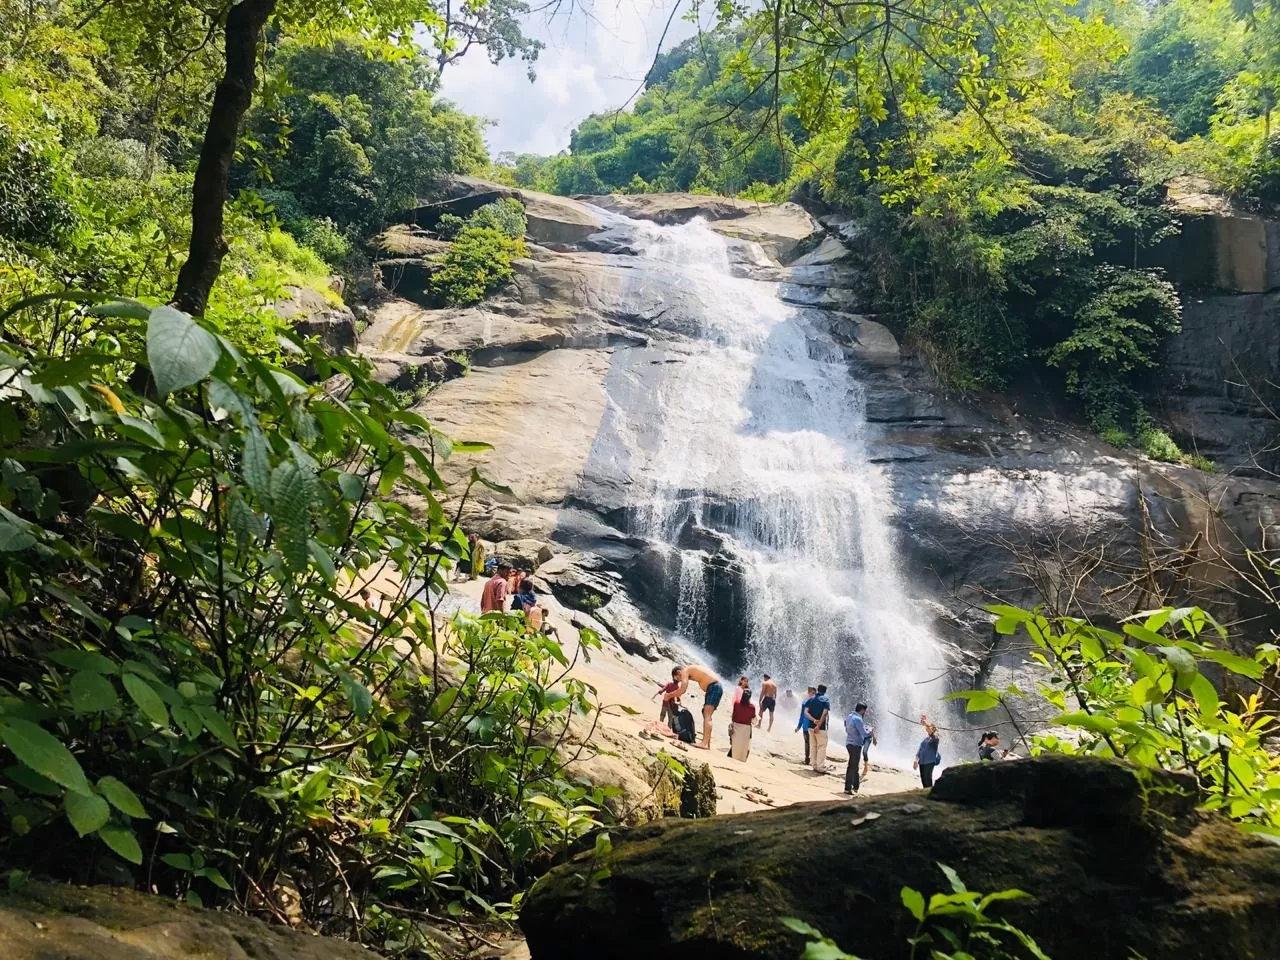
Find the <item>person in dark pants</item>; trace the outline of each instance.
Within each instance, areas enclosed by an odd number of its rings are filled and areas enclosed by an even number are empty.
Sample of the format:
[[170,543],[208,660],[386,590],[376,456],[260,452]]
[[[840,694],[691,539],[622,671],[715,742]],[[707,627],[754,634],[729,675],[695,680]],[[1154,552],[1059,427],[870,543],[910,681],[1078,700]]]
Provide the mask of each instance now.
[[918,769],[923,787],[927,789],[932,787],[934,770],[941,761],[939,746],[940,740],[936,726],[929,721],[926,715],[921,715],[920,720],[925,729],[926,735],[919,746],[912,767]]
[[811,759],[809,729],[809,724],[805,709],[809,702],[817,693],[816,687],[810,686],[800,708],[800,714],[796,731],[801,732],[804,745],[804,762],[806,766],[810,765]]
[[853,712],[845,718],[846,744],[848,752],[848,761],[845,778],[845,794],[856,794],[860,786],[860,768],[863,745],[869,741],[870,737],[864,718],[868,706],[863,703],[857,703]]

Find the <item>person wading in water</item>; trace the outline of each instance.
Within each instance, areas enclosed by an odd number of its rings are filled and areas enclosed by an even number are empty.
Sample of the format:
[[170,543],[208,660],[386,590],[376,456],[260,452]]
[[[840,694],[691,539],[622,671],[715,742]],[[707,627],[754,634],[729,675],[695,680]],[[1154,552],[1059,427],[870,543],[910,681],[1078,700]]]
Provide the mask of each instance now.
[[704,700],[702,711],[703,717],[703,740],[698,746],[703,749],[710,749],[712,729],[712,717],[723,696],[724,690],[719,677],[707,668],[695,665],[689,665],[680,669],[677,679],[680,683],[679,694],[682,698],[688,689],[690,681],[697,683],[703,690]]

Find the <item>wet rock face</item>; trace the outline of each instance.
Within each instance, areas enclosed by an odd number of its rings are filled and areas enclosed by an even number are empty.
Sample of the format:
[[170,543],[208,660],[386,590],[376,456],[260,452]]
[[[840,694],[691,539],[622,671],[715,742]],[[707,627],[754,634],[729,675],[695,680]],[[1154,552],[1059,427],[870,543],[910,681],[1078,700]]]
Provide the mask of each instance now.
[[[489,540],[551,543],[592,576],[611,575],[608,614],[581,605],[613,639],[651,656],[676,625],[684,591],[701,592],[701,642],[729,668],[740,662],[748,641],[750,580],[727,535],[752,504],[748,495],[713,476],[706,490],[688,492],[689,514],[676,517],[666,544],[642,538],[634,464],[653,454],[643,445],[644,421],[668,377],[686,368],[705,345],[697,339],[695,289],[654,260],[635,256],[644,245],[633,224],[608,217],[608,210],[674,224],[701,217],[732,239],[726,251],[733,275],[769,281],[813,332],[806,345],[812,356],[848,366],[848,400],[866,405],[866,454],[892,485],[895,550],[913,602],[932,618],[960,679],[981,682],[995,669],[1015,670],[1016,653],[993,635],[980,605],[997,601],[1034,605],[1043,598],[1023,559],[1106,541],[1109,559],[1138,564],[1152,536],[1166,547],[1189,544],[1206,528],[1218,543],[1256,544],[1260,528],[1280,536],[1280,488],[1269,482],[1158,465],[1120,453],[1081,430],[947,397],[881,318],[860,313],[860,276],[850,243],[866,242],[855,225],[831,220],[825,229],[797,207],[691,195],[586,198],[581,202],[521,195],[527,206],[581,237],[532,248],[508,291],[471,309],[431,310],[394,298],[377,309],[360,343],[392,382],[419,382],[418,368],[470,361],[470,371],[433,389],[422,410],[451,437],[492,443],[492,452],[443,464],[446,475],[463,479],[474,465],[515,492],[514,498],[477,488],[468,501],[463,523]],[[1169,368],[1186,386],[1179,399],[1189,432],[1214,432],[1232,450],[1243,415],[1229,384],[1229,367],[1248,361],[1280,383],[1280,353],[1270,300],[1215,333],[1220,307],[1186,298],[1186,333],[1171,346]],[[1194,567],[1168,593],[1168,599],[1220,605],[1225,620],[1236,620],[1236,601],[1213,573]],[[449,203],[516,194],[509,188],[469,181]],[[684,582],[673,546],[698,555],[701,576]],[[1084,597],[1101,612],[1117,607],[1102,583]],[[1129,594],[1125,613],[1164,602],[1165,596]],[[564,576],[551,586],[566,604],[581,591]],[[1264,444],[1270,429],[1254,416],[1255,444]],[[1221,293],[1244,312],[1246,294]],[[631,448],[620,449],[618,433],[633,435]]]
[[[1017,888],[1031,899],[1010,902],[997,913],[1024,928],[1052,958],[1173,960],[1273,956],[1280,929],[1280,848],[1248,837],[1223,818],[1194,812],[1189,781],[1104,760],[1057,757],[949,768],[928,796],[919,791],[845,803],[819,803],[705,821],[665,821],[613,835],[613,852],[586,872],[581,863],[566,863],[541,880],[526,900],[521,920],[534,960],[596,958],[761,958],[794,960],[802,943],[780,925],[781,917],[796,917],[814,925],[852,954],[877,960],[907,958],[915,922],[901,905],[900,889],[908,885],[926,894],[949,888],[936,863],[953,867],[970,889],[986,892]],[[609,875],[593,885],[583,875],[603,868]]]

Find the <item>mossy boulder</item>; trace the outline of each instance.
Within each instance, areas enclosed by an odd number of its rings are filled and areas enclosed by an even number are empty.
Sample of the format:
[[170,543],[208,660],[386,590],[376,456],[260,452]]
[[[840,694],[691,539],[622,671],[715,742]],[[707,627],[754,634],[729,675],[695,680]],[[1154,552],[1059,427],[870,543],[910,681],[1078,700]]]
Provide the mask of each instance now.
[[535,960],[745,958],[795,960],[803,941],[780,926],[781,917],[797,917],[817,927],[851,953],[869,960],[906,959],[915,923],[900,903],[903,885],[931,894],[947,886],[938,863],[953,867],[970,888],[986,892],[1019,888],[1031,898],[1003,904],[1000,915],[1025,928],[1054,960],[1176,960],[1280,957],[1280,847],[1247,835],[1226,819],[1197,811],[1192,781],[1100,759],[1056,757],[952,768],[945,773],[930,795],[914,792],[841,802],[806,804],[734,817],[662,821],[613,835],[613,851],[590,871],[572,861],[547,874],[529,894],[520,920]]
[[377,955],[350,941],[320,937],[239,915],[184,906],[173,901],[120,888],[67,886],[32,882],[16,890],[0,893],[0,956],[7,960],[240,960],[373,960]]

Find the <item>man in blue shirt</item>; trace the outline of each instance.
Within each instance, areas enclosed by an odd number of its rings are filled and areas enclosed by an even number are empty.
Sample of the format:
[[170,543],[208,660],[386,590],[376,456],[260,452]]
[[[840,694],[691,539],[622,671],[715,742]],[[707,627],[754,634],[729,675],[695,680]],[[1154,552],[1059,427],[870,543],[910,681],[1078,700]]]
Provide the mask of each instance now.
[[828,724],[830,713],[830,702],[826,694],[827,686],[819,684],[816,689],[816,694],[807,701],[803,709],[803,714],[810,724],[808,731],[811,743],[812,765],[815,772],[824,774],[828,734]]
[[848,753],[848,762],[845,778],[845,793],[851,795],[857,793],[860,786],[860,768],[863,746],[870,739],[864,718],[867,708],[866,704],[859,702],[852,713],[845,718],[846,743]]
[[804,762],[806,766],[810,764],[810,749],[809,724],[806,712],[810,699],[816,695],[817,691],[815,687],[810,686],[807,690],[807,694],[800,707],[800,715],[796,731],[801,732],[804,744]]

